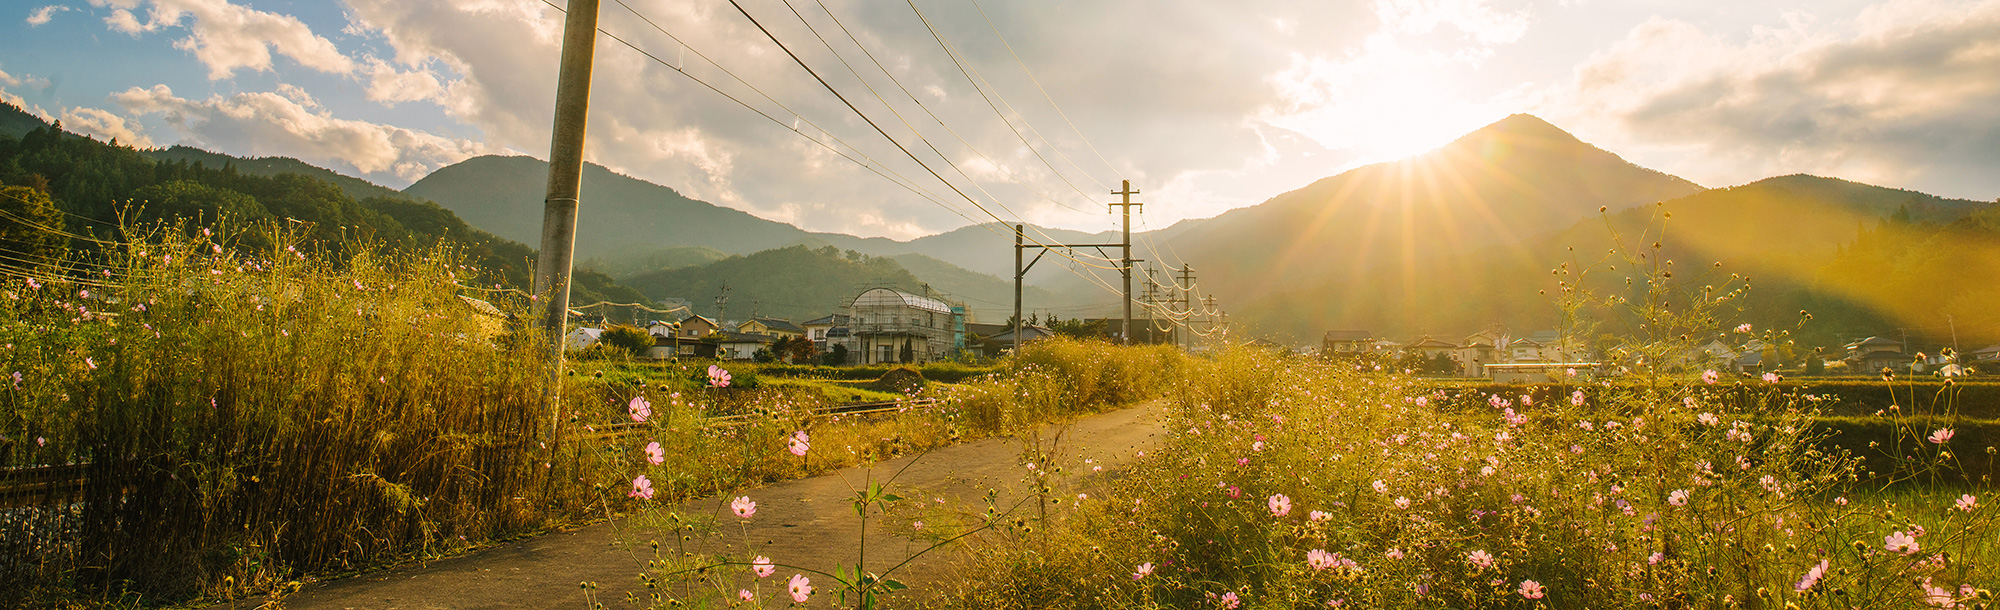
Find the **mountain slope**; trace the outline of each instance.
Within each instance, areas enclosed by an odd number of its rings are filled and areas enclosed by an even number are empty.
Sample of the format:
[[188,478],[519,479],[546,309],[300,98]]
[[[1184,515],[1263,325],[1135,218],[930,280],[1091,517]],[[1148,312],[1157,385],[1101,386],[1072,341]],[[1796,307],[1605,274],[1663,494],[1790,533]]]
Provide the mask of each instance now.
[[644,273],[626,278],[625,282],[653,299],[680,298],[690,300],[696,313],[715,318],[719,312],[715,299],[727,285],[728,304],[721,314],[732,320],[745,320],[754,315],[802,321],[837,312],[863,290],[875,287],[888,287],[922,295],[922,282],[891,259],[848,253],[829,247],[813,249],[802,246],[788,246],[741,256],[733,256],[710,263]]
[[1168,242],[1192,265],[1240,299],[1286,290],[1305,280],[1348,276],[1379,266],[1411,267],[1424,258],[1494,244],[1520,243],[1567,226],[1605,206],[1614,210],[1700,192],[1701,187],[1682,179],[1633,165],[1532,116],[1513,115],[1428,153],[1407,159],[1357,168],[1275,197],[1265,203],[1225,213]]
[[[1995,213],[1992,205],[1814,176],[1793,175],[1698,193],[1659,204],[1611,212],[1527,242],[1443,253],[1405,267],[1378,268],[1337,281],[1323,281],[1280,292],[1238,308],[1239,319],[1262,330],[1302,340],[1334,328],[1364,328],[1383,334],[1431,334],[1453,338],[1494,324],[1533,331],[1558,324],[1553,294],[1558,287],[1550,271],[1563,263],[1596,268],[1588,285],[1607,294],[1622,292],[1626,277],[1643,284],[1625,261],[1605,258],[1618,239],[1643,248],[1659,241],[1661,258],[1676,262],[1675,269],[1694,286],[1727,284],[1732,274],[1753,277],[1752,290],[1737,304],[1757,327],[1791,328],[1800,310],[1814,311],[1815,321],[1800,332],[1803,338],[1824,342],[1851,335],[1876,334],[1886,325],[1940,325],[1907,302],[1915,294],[1933,294],[1949,281],[1895,290],[1882,290],[1891,270],[1862,271],[1838,262],[1864,235],[1880,235],[1879,239],[1918,243],[1936,240],[1937,249],[1959,253],[1968,262],[1990,259],[1995,245],[1951,237],[1937,228]],[[1975,324],[2000,322],[1968,311],[1957,315],[1960,331],[1986,336]],[[1930,307],[1971,305],[1948,296],[1933,296]]]
[[274,157],[242,158],[181,145],[177,145],[164,149],[140,151],[147,156],[160,161],[199,163],[212,168],[221,168],[227,165],[234,166],[239,173],[257,176],[273,176],[284,173],[294,173],[309,176],[336,184],[350,197],[358,200],[370,197],[401,197],[396,190],[374,184],[365,180],[348,176],[289,157]]

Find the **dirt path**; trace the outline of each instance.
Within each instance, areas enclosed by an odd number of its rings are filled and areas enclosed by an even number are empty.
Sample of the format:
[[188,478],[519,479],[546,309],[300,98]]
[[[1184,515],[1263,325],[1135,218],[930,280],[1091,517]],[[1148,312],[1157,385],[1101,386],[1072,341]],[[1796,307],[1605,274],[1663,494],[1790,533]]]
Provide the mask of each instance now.
[[[652,552],[645,541],[671,542],[674,535],[621,520],[536,537],[448,559],[313,585],[283,600],[285,607],[298,610],[345,609],[393,610],[587,607],[579,582],[598,583],[598,600],[608,608],[632,608],[625,600],[628,590],[644,600],[647,590],[637,579]],[[995,438],[939,449],[930,453],[742,492],[759,503],[745,530],[737,532],[725,498],[706,498],[679,506],[683,513],[715,516],[728,525],[723,540],[749,543],[755,552],[783,563],[831,572],[835,564],[855,565],[861,524],[850,506],[850,484],[861,485],[872,475],[880,481],[909,466],[897,482],[897,492],[920,502],[941,497],[960,507],[981,507],[988,488],[999,492],[1003,507],[1030,490],[1021,456],[1024,445],[1018,438]],[[1083,418],[1068,427],[1060,447],[1072,478],[1067,494],[1087,492],[1158,440],[1160,407],[1150,404]],[[911,523],[871,521],[866,568],[879,572],[903,560],[926,544],[891,535],[889,527],[908,534]],[[953,552],[922,557],[895,575],[915,586],[949,576]],[[785,579],[800,570],[790,568],[756,585],[767,607],[786,607]],[[814,596],[813,607],[829,607],[831,579],[812,577],[823,593]],[[1042,430],[1045,442],[1056,429]],[[255,600],[234,605],[254,608]],[[632,549],[620,540],[637,542]]]

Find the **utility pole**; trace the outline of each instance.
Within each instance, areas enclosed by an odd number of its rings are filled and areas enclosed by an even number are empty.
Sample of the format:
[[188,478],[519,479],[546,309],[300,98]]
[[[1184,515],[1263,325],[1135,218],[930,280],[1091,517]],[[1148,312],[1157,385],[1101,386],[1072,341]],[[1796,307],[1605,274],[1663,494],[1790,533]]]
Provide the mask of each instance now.
[[726,284],[720,287],[720,293],[715,299],[718,315],[715,321],[718,326],[725,324],[726,316],[726,305],[728,301],[727,293],[731,288]]
[[1149,266],[1146,270],[1146,283],[1145,290],[1141,298],[1146,305],[1146,317],[1148,333],[1147,343],[1153,343],[1157,330],[1154,309],[1158,305],[1160,294],[1160,286],[1155,279],[1157,269]]
[[[1096,248],[1103,256],[1103,248],[1122,247],[1127,248],[1125,259],[1129,261],[1129,235],[1123,243],[1107,244],[1025,244],[1024,230],[1025,226],[1017,223],[1014,227],[1015,237],[1015,290],[1014,301],[1015,323],[1014,347],[1017,355],[1023,342],[1023,290],[1025,273],[1041,260],[1051,249],[1062,248]],[[1125,267],[1126,287],[1125,295],[1126,299],[1125,317],[1129,340],[1129,328],[1131,312],[1130,269],[1129,264]],[[1024,261],[1024,252],[1027,248],[1040,250],[1033,259]],[[1127,217],[1129,227],[1129,213]]]
[[1121,190],[1110,193],[1122,196],[1122,201],[1108,205],[1119,206],[1123,209],[1122,249],[1123,253],[1121,268],[1124,289],[1123,344],[1129,346],[1132,342],[1131,332],[1132,318],[1132,271],[1135,260],[1131,256],[1130,207],[1142,204],[1131,202],[1131,196],[1140,192],[1131,188],[1128,180],[1121,180]]
[[[1194,285],[1193,280],[1193,273],[1190,266],[1184,262],[1181,269],[1180,278],[1177,286],[1181,293],[1179,300],[1180,311],[1184,311],[1191,324],[1192,314],[1192,303],[1191,296]],[[1192,337],[1188,336],[1182,341],[1176,342],[1186,348],[1192,348]],[[1191,330],[1191,325],[1183,325]]]
[[554,111],[541,245],[538,255],[534,289],[543,307],[541,324],[549,355],[548,406],[552,415],[557,412],[574,250],[575,228],[579,208],[583,152],[599,0],[568,0]]

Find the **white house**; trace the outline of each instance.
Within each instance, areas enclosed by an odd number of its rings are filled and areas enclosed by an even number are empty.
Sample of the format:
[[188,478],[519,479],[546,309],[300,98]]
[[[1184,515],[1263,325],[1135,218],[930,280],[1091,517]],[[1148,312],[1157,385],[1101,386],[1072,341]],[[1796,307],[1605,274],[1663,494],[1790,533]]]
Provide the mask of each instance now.
[[773,342],[774,338],[767,335],[726,331],[718,331],[711,334],[707,340],[716,343],[716,360],[750,360],[758,350],[764,348]]
[[909,294],[886,288],[875,288],[862,292],[852,301],[850,327],[854,336],[854,347],[849,357],[851,362],[857,364],[892,363],[901,362],[902,351],[907,345],[914,363],[928,362],[946,357],[954,348],[954,335],[959,327],[958,316],[950,305],[937,299]]
[[600,328],[590,328],[586,327],[573,330],[565,336],[565,349],[574,351],[586,349],[598,343],[601,339],[604,330]]

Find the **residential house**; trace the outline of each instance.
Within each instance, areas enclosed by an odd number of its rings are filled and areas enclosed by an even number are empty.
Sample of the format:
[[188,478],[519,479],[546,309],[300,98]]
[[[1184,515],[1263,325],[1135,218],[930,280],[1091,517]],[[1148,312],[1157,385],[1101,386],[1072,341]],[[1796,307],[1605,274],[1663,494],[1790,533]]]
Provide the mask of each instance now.
[[1919,372],[1913,358],[1903,352],[1903,342],[1878,336],[1873,336],[1853,342],[1843,346],[1847,356],[1844,360],[1849,363],[1850,370],[1864,374],[1879,371],[1886,368],[1893,372],[1905,374]]
[[656,337],[666,337],[671,338],[677,336],[677,324],[673,323],[655,320],[646,325],[645,329],[649,335]]
[[768,335],[728,331],[711,332],[702,342],[715,345],[715,353],[713,357],[719,360],[750,360],[757,351],[769,345],[776,339]]
[[651,359],[663,360],[681,357],[681,339],[670,334],[665,336],[654,335],[654,345],[646,350],[644,356]]
[[828,350],[830,346],[827,342],[829,330],[839,327],[848,327],[851,318],[845,314],[836,313],[811,320],[800,324],[807,338],[815,343],[816,348],[823,352]]
[[1403,348],[1409,353],[1420,355],[1425,361],[1434,360],[1441,355],[1449,358],[1454,356],[1457,346],[1454,344],[1425,336]]
[[914,364],[946,358],[955,348],[955,335],[962,333],[958,315],[954,313],[951,305],[937,299],[910,294],[886,288],[874,288],[863,292],[855,298],[850,307],[850,324],[856,346],[850,353],[850,361],[855,364],[898,363],[903,361],[903,352],[907,349]]
[[598,328],[582,327],[570,331],[565,337],[564,344],[566,350],[575,351],[586,349],[597,344],[601,339],[604,329]]
[[802,327],[788,320],[769,318],[754,318],[737,326],[737,332],[743,333],[767,335],[775,339],[804,337],[807,333]]
[[1524,337],[1508,343],[1506,361],[1516,363],[1541,363],[1552,359],[1553,347],[1536,340]]
[[1994,344],[1971,352],[1964,360],[1967,362],[1984,362],[2000,360],[2000,344]]
[[1505,333],[1498,331],[1484,331],[1466,337],[1454,351],[1454,355],[1460,365],[1460,375],[1467,377],[1484,377],[1483,365],[1502,362],[1504,348],[1509,342]]
[[[983,355],[989,357],[998,357],[1012,352],[1015,347],[1014,332],[1011,326],[1003,326],[1004,330],[996,334],[985,337],[984,341],[980,348]],[[1052,331],[1044,327],[1029,325],[1023,325],[1021,335],[1023,344],[1045,339],[1054,336]],[[1001,326],[999,325],[983,325],[987,326]]]
[[1854,360],[1873,352],[1892,352],[1901,353],[1903,349],[1903,343],[1897,340],[1876,336],[1872,336],[1845,345],[1846,359]]
[[1323,336],[1321,355],[1329,357],[1349,357],[1375,353],[1376,342],[1371,332],[1364,330],[1330,330]]
[[712,320],[700,315],[691,315],[678,323],[678,337],[684,339],[701,339],[721,329],[721,325]]

